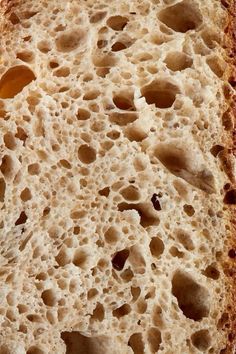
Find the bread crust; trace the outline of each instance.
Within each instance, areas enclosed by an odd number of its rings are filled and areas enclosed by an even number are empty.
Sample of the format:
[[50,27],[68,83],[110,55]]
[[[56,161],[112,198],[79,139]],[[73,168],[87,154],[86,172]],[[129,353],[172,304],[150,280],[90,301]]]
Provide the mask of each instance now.
[[[236,98],[234,90],[236,83],[236,0],[230,0],[228,1],[222,0],[222,4],[227,10],[228,14],[225,29],[225,39],[226,57],[225,59],[228,63],[228,70],[226,74],[225,93],[227,112],[228,117],[231,119],[231,125],[230,129],[224,132],[225,145],[227,149],[220,153],[220,157],[224,170],[228,177],[231,183],[230,189],[236,189],[235,167],[236,147],[236,132],[235,128],[236,118]],[[226,302],[227,306],[224,312],[229,314],[229,321],[226,321],[225,325],[227,336],[227,346],[220,354],[233,354],[236,350],[236,309],[235,305],[236,299],[236,268],[235,264],[236,256],[236,242],[235,238],[236,232],[236,219],[235,204],[233,204],[228,206],[228,218],[230,226],[229,236],[225,251],[226,255],[223,264],[224,271],[226,276],[226,291],[227,297]]]

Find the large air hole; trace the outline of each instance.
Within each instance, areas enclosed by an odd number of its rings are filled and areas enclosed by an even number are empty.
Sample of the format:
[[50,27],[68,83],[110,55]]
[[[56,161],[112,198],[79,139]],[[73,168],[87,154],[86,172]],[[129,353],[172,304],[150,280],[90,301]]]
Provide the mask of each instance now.
[[8,98],[12,98],[22,91],[24,87],[31,83],[32,81],[36,79],[36,78],[32,70],[31,70],[26,66],[20,65],[11,68],[4,73],[0,80],[0,98],[6,99]]
[[44,290],[41,295],[43,301],[45,305],[50,306],[52,307],[56,305],[57,301],[56,293],[54,289],[46,289],[48,290]]
[[146,263],[144,258],[142,254],[143,253],[141,248],[139,245],[135,245],[130,248],[130,252],[129,261],[132,266],[132,267],[135,272],[136,273],[143,274],[145,273]]
[[148,136],[144,128],[141,124],[138,124],[138,121],[134,123],[127,126],[125,130],[124,129],[124,134],[127,139],[131,141],[141,142],[142,141]]
[[82,29],[76,29],[61,33],[57,38],[56,41],[56,46],[58,51],[61,52],[66,52],[64,53],[70,52],[84,45],[85,44],[87,35],[85,30],[81,28]]
[[189,183],[195,187],[200,189],[210,194],[215,192],[215,187],[214,178],[211,172],[207,169],[202,169],[196,170],[196,163],[193,168],[193,157],[190,152],[185,149],[179,147],[174,144],[160,144],[155,150],[154,154],[165,167],[172,173],[176,176],[182,178]]
[[26,354],[44,354],[46,353],[37,346],[32,346],[27,350]]
[[10,132],[6,132],[8,133],[4,134],[3,138],[4,142],[5,145],[8,149],[13,150],[16,148],[16,144],[14,135]]
[[161,333],[157,328],[153,327],[149,329],[147,333],[147,337],[148,343],[152,354],[153,353],[157,353],[160,347],[162,341],[161,334]]
[[133,100],[133,94],[129,94],[127,91],[127,93],[123,93],[117,94],[113,96],[113,101],[116,107],[122,110],[129,111],[134,111],[135,109],[134,103]]
[[0,202],[4,202],[5,192],[6,188],[6,184],[3,178],[0,178]]
[[125,249],[118,252],[113,256],[112,260],[112,264],[113,268],[119,271],[121,271],[124,267],[126,261],[129,256],[129,250],[127,249]]
[[153,257],[158,258],[159,258],[164,251],[164,244],[162,240],[158,237],[153,237],[149,245],[150,250]]
[[61,333],[61,337],[65,343],[66,347],[66,354],[109,354],[112,346],[111,340],[107,337],[105,336],[93,337],[87,337],[83,335],[78,332],[74,331],[75,332],[63,332]]
[[34,53],[30,51],[26,50],[25,50],[21,52],[18,52],[17,54],[17,58],[23,61],[28,63],[32,61],[34,58]]
[[178,304],[184,315],[188,318],[197,321],[201,320],[209,315],[209,300],[210,302],[209,294],[206,288],[197,283],[190,275],[182,271],[176,271],[172,279],[172,291],[173,295],[177,298]]
[[191,339],[193,346],[202,352],[205,352],[210,347],[211,343],[211,338],[208,330],[203,330],[205,329],[197,331],[193,335],[192,333]]
[[73,264],[78,267],[83,269],[87,269],[88,265],[89,256],[85,249],[80,248],[82,249],[77,249],[75,252],[73,260]]
[[152,226],[155,225],[159,225],[160,221],[156,214],[152,209],[148,203],[131,204],[125,203],[120,203],[118,206],[118,210],[122,212],[126,210],[136,210],[138,213],[140,217],[140,224],[144,227]]
[[94,150],[91,146],[85,145],[81,145],[78,150],[78,156],[81,162],[86,163],[84,164],[89,164],[95,161],[96,159],[96,153],[95,148]]
[[225,195],[224,199],[224,203],[230,205],[235,205],[236,203],[236,189],[232,189],[228,191]]
[[186,232],[182,230],[178,230],[177,232],[176,230],[176,239],[183,245],[185,249],[189,251],[194,250],[194,245],[190,235]]
[[222,77],[225,71],[226,67],[225,63],[222,62],[218,56],[212,56],[208,58],[207,57],[206,61],[209,66],[211,69],[215,74],[217,76],[220,78]]
[[170,82],[163,80],[154,80],[152,83],[142,88],[141,91],[142,96],[144,97],[148,105],[155,104],[156,107],[161,109],[170,108],[173,104],[176,98],[176,95],[181,92],[180,91],[178,87]]
[[119,16],[114,16],[110,17],[107,21],[107,25],[111,28],[116,31],[122,31],[127,24],[128,22],[128,18],[121,16],[117,15]]
[[118,318],[118,319],[127,315],[131,312],[131,308],[129,304],[125,304],[116,309],[112,312],[114,317]]
[[208,265],[204,271],[203,272],[203,273],[206,277],[214,280],[218,280],[220,276],[220,273],[218,269],[217,268],[216,262],[212,264]]
[[139,191],[136,187],[132,186],[128,186],[120,191],[120,193],[126,201],[137,201],[139,200],[141,196]]
[[134,354],[144,354],[144,345],[141,333],[134,333],[129,339],[128,344],[132,349]]
[[78,120],[88,120],[90,118],[91,114],[88,110],[81,108],[79,108],[77,112],[76,116]]
[[184,0],[174,5],[167,7],[159,12],[158,16],[159,20],[167,26],[175,31],[184,33],[190,30],[196,29],[202,22],[202,16],[199,9],[198,5],[193,1],[189,2],[189,0]]
[[18,225],[25,224],[28,218],[25,212],[23,211],[22,211],[19,216],[17,220],[15,222],[16,227]]
[[120,126],[124,126],[129,124],[133,122],[138,119],[138,115],[135,113],[131,113],[125,112],[127,113],[122,113],[114,112],[109,115],[109,119],[111,122],[116,124]]
[[164,61],[169,69],[173,71],[181,71],[192,66],[193,62],[193,59],[184,53],[178,52],[171,52],[169,53],[168,53]]
[[119,237],[119,233],[115,227],[112,226],[108,228],[104,235],[105,239],[107,243],[114,243],[118,241]]

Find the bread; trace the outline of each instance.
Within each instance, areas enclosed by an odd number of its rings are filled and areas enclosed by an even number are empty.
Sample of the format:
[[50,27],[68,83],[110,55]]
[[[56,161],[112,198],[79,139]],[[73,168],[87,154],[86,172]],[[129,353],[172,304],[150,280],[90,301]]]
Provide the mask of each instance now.
[[234,353],[235,299],[235,271],[234,210],[236,202],[233,131],[234,127],[234,1],[172,0],[140,0],[22,1],[1,1],[0,120],[1,131],[0,140],[0,263],[0,354],[160,354]]

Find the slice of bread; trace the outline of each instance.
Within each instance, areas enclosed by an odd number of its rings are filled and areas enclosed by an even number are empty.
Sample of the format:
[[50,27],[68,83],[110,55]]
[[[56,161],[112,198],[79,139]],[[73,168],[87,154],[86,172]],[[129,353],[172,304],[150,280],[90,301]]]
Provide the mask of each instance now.
[[0,94],[0,263],[0,354],[160,354],[234,353],[235,304],[235,268],[234,213],[236,201],[233,130],[234,126],[234,101],[235,1],[171,0],[90,0],[46,1],[20,0],[16,1],[1,1]]

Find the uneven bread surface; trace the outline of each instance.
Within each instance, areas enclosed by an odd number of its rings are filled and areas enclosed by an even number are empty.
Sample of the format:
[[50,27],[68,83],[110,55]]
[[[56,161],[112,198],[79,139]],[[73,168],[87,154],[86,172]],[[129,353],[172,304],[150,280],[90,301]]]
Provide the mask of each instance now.
[[227,20],[227,10],[220,1],[186,0],[129,0],[27,1],[9,5],[2,17],[0,60],[0,285],[0,354],[174,354],[223,353],[228,341],[227,282],[222,266],[230,227],[226,204],[236,204],[236,190],[232,189],[228,179],[233,176],[222,162],[228,147],[226,137],[232,123],[225,96],[233,88],[225,82],[229,68],[223,47],[224,28]]

